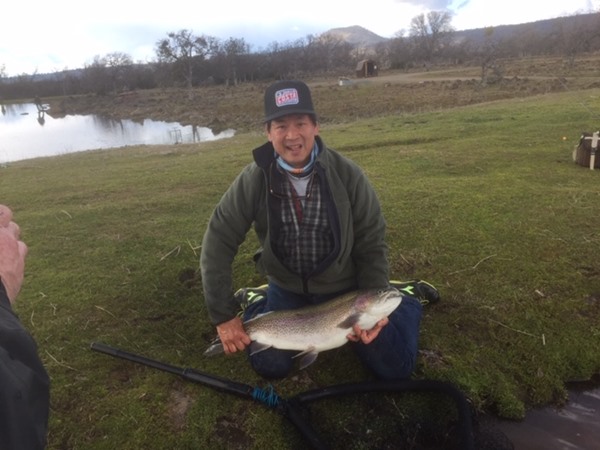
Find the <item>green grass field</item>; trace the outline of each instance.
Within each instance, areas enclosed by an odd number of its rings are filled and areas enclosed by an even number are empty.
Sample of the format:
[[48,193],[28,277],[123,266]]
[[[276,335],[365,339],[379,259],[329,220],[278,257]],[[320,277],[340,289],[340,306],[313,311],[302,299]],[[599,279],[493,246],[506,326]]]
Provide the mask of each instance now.
[[[395,279],[423,278],[439,287],[443,301],[426,309],[421,331],[421,355],[415,377],[451,381],[465,392],[478,411],[492,412],[506,418],[522,418],[527,407],[565,399],[564,381],[587,379],[600,371],[600,172],[574,165],[570,154],[582,131],[594,131],[600,123],[600,89],[501,101],[421,114],[397,115],[321,126],[325,142],[363,166],[381,198],[387,223],[392,272]],[[0,168],[0,202],[10,206],[29,246],[26,280],[15,310],[38,342],[40,354],[52,379],[49,449],[302,448],[303,443],[295,429],[277,414],[257,404],[184,381],[177,377],[90,351],[90,342],[98,341],[176,365],[189,367],[249,384],[266,384],[251,371],[244,356],[205,358],[202,353],[215,333],[205,314],[200,282],[187,276],[198,268],[200,245],[206,223],[215,204],[238,172],[250,161],[250,150],[265,139],[258,131],[215,142],[183,146],[132,147],[106,151],[95,151],[12,163]],[[367,448],[387,434],[372,424],[382,404],[408,421],[412,412],[434,401],[384,396],[318,406],[313,413],[317,426],[340,448]],[[369,378],[350,350],[346,347],[322,354],[313,366],[273,385],[282,396],[290,396],[310,388]],[[256,242],[251,234],[235,261],[236,288],[264,283],[251,265]]]

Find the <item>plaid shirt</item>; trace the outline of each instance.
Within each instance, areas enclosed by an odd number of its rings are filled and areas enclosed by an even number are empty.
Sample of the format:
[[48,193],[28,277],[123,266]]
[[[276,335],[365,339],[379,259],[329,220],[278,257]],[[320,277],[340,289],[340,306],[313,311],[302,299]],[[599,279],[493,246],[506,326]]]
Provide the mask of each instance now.
[[320,188],[319,178],[315,173],[308,184],[306,196],[299,197],[288,177],[284,175],[282,186],[284,195],[280,198],[282,226],[276,245],[278,253],[282,256],[283,263],[290,270],[302,276],[310,275],[331,252],[334,246],[334,240],[328,217],[326,205],[323,200]]
[[[318,135],[317,142],[321,150],[315,162],[313,186],[298,227],[283,224],[282,204],[287,203],[288,217],[292,217],[291,191],[284,189],[284,178],[277,170],[272,143],[267,142],[253,150],[254,162],[247,165],[233,182],[216,207],[209,222],[202,242],[201,267],[206,304],[212,323],[217,324],[234,318],[240,307],[233,297],[232,264],[240,244],[246,239],[249,229],[253,226],[262,249],[261,255],[256,261],[257,270],[272,282],[292,292],[310,294],[328,294],[354,288],[379,288],[389,285],[389,274],[385,239],[385,223],[377,196],[360,167],[339,153],[326,147]],[[294,258],[289,256],[295,251],[297,255],[306,252],[316,255],[309,258],[312,262],[299,270],[311,273],[303,275],[288,268]],[[283,262],[282,250],[286,252],[287,263]],[[282,232],[286,232],[287,238],[279,237]],[[286,250],[278,248],[284,243]],[[301,250],[293,250],[297,244]]]

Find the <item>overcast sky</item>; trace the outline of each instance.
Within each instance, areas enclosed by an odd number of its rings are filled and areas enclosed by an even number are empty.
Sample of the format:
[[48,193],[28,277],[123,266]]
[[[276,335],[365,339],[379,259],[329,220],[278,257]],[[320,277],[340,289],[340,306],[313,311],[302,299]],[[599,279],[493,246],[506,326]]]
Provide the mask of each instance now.
[[254,52],[264,48],[271,42],[285,43],[313,34],[320,34],[332,28],[359,25],[384,37],[391,37],[402,30],[407,30],[413,17],[432,10],[449,10],[453,15],[452,26],[460,30],[507,24],[522,23],[580,13],[600,11],[600,0],[548,0],[542,1],[520,0],[373,0],[352,2],[337,0],[306,0],[287,3],[281,0],[229,0],[205,1],[173,0],[146,2],[122,0],[103,0],[95,3],[78,0],[4,0],[0,25],[0,68],[4,67],[6,75],[54,72],[69,69],[81,68],[93,61],[94,56],[117,52],[127,53],[136,61],[152,61],[155,56],[155,43],[169,32],[187,29],[198,35],[204,34],[226,39],[230,37],[244,38]]

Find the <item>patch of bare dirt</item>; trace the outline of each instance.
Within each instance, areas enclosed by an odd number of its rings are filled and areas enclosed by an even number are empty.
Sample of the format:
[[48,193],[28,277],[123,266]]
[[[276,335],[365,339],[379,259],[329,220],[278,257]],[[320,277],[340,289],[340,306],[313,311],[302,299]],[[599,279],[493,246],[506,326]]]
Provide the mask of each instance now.
[[173,428],[178,431],[183,429],[186,424],[186,420],[188,412],[193,403],[193,399],[189,395],[184,392],[175,389],[170,392],[167,408],[170,421]]
[[222,416],[217,419],[214,429],[213,439],[218,444],[218,448],[225,448],[233,450],[244,450],[252,447],[253,440],[246,432],[240,416],[233,417],[227,416]]

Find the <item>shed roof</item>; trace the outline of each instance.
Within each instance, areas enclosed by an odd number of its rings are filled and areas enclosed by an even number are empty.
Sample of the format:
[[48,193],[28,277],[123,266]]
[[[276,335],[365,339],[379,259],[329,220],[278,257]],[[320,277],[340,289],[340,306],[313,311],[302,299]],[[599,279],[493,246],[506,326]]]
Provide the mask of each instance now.
[[363,59],[357,63],[356,70],[360,70],[364,67],[365,63],[375,63],[375,61],[371,59]]

